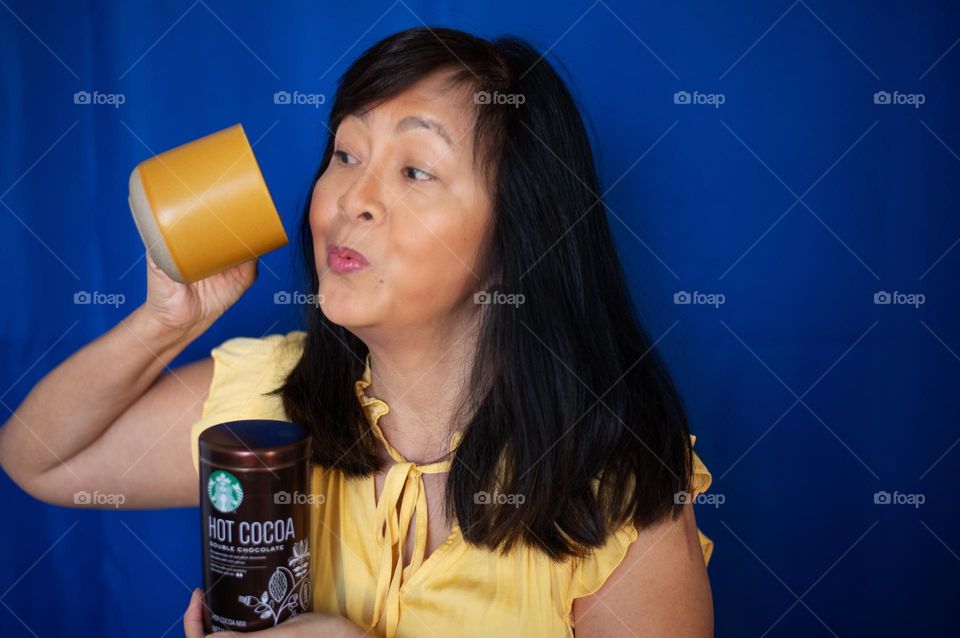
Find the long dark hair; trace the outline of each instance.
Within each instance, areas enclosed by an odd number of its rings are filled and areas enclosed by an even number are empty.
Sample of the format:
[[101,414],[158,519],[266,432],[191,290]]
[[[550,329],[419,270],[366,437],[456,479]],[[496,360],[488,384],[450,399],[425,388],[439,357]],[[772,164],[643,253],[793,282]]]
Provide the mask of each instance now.
[[[345,115],[372,107],[408,89],[433,71],[452,70],[452,82],[492,97],[477,99],[474,156],[489,179],[494,210],[485,274],[497,293],[524,294],[524,303],[483,305],[478,343],[461,422],[453,425],[464,432],[447,479],[446,515],[455,516],[467,542],[505,552],[519,542],[541,550],[555,560],[581,555],[604,543],[610,533],[627,522],[643,527],[683,510],[677,494],[689,491],[692,456],[684,408],[670,377],[639,322],[607,222],[588,136],[576,105],[561,77],[536,49],[520,38],[506,37],[489,41],[449,28],[417,28],[395,34],[371,46],[341,77],[328,122],[330,134],[314,184],[332,160],[333,134]],[[354,477],[368,477],[382,466],[378,445],[352,388],[364,370],[365,344],[348,330],[329,321],[317,306],[306,304],[306,338],[301,359],[278,390],[289,418],[310,428],[314,438],[315,462]],[[309,291],[318,289],[307,197],[300,228],[302,258]],[[483,493],[515,496],[510,499],[477,497]]]

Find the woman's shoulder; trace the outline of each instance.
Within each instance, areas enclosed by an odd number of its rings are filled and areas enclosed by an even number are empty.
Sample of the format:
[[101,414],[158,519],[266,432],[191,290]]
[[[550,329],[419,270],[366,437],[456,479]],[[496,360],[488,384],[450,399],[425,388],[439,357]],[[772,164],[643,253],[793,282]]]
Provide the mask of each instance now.
[[288,420],[281,397],[269,393],[281,386],[301,356],[306,332],[296,330],[283,333],[276,333],[254,338],[243,336],[229,338],[210,350],[210,355],[215,363],[207,395],[203,400],[201,417],[192,427],[190,443],[195,469],[199,468],[197,446],[198,435],[208,427],[231,420],[254,419]]
[[[568,615],[571,611],[573,599],[590,595],[599,590],[624,559],[630,546],[639,538],[639,532],[634,524],[630,522],[613,531],[607,538],[603,545],[594,549],[581,559],[573,559],[554,565],[553,569],[561,572],[560,582],[566,586],[564,595],[565,611]],[[683,502],[697,503],[697,497],[708,490],[712,482],[712,474],[694,450],[690,493],[676,496]],[[708,565],[713,552],[714,542],[698,528],[697,532],[705,565]],[[695,435],[690,435],[691,447],[695,444],[696,439]],[[572,617],[567,616],[568,622],[572,622]]]
[[272,359],[281,364],[294,355],[298,358],[302,350],[306,333],[301,330],[295,330],[284,333],[275,333],[257,337],[240,336],[229,338],[213,348],[210,353],[216,363],[235,365],[245,364],[250,367]]
[[208,403],[215,399],[215,395],[231,395],[238,391],[243,392],[268,392],[279,387],[299,360],[303,350],[306,332],[296,330],[285,333],[277,333],[255,338],[241,336],[230,338],[213,348],[210,353],[214,363],[214,367]]

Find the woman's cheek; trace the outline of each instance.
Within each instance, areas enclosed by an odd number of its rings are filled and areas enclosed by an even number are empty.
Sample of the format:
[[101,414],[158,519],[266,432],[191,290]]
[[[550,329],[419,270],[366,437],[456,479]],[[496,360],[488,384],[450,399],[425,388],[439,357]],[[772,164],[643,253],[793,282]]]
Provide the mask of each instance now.
[[314,224],[324,229],[336,213],[339,194],[346,188],[346,184],[339,184],[336,176],[329,173],[323,174],[315,184],[311,197],[311,227],[315,230]]
[[323,196],[315,196],[312,201],[309,217],[311,232],[314,238],[315,245],[322,246],[326,245],[325,239],[330,221],[331,215],[327,212],[331,203],[326,200]]
[[458,305],[467,293],[472,295],[473,275],[463,263],[468,263],[468,255],[457,255],[455,247],[436,243],[423,252],[418,253],[411,258],[397,259],[391,266],[390,278],[393,310],[406,321],[426,320],[445,314]]

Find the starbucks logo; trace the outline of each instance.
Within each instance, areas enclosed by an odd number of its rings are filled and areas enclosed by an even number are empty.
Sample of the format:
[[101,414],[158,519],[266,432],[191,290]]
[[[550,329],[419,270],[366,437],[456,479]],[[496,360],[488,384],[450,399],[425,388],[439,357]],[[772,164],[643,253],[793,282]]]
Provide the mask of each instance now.
[[235,511],[240,505],[243,499],[243,489],[238,479],[232,473],[222,470],[218,470],[211,474],[208,483],[208,493],[212,505],[221,512],[227,513]]

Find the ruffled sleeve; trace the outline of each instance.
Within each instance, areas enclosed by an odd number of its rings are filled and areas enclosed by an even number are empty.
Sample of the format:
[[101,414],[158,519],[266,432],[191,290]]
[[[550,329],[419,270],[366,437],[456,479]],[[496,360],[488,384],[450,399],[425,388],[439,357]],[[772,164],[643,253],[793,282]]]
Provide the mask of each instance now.
[[210,387],[203,405],[201,417],[191,428],[190,444],[194,469],[199,475],[199,462],[198,439],[201,432],[208,427],[231,420],[250,419],[288,420],[279,396],[262,396],[280,386],[302,353],[304,331],[292,331],[285,334],[273,334],[260,338],[236,337],[227,340],[211,350],[214,366]]
[[[574,568],[569,590],[565,603],[565,620],[572,625],[572,605],[575,598],[585,597],[598,591],[610,575],[623,560],[630,544],[637,540],[639,535],[633,523],[629,523],[616,530],[602,547],[597,548],[587,558],[578,562]],[[697,495],[706,491],[712,482],[712,475],[697,454],[693,451],[693,469],[691,483],[691,499],[695,499]],[[708,564],[713,551],[713,541],[697,529],[705,565]],[[696,437],[690,434],[691,446],[695,445]]]
[[[712,482],[712,475],[695,451],[693,453],[692,498],[695,499],[698,494],[705,493],[709,488]],[[698,534],[701,546],[704,556],[705,565],[708,565],[713,552],[714,544],[712,540],[708,537],[698,528]],[[695,445],[696,437],[690,434],[691,442],[691,446]]]

